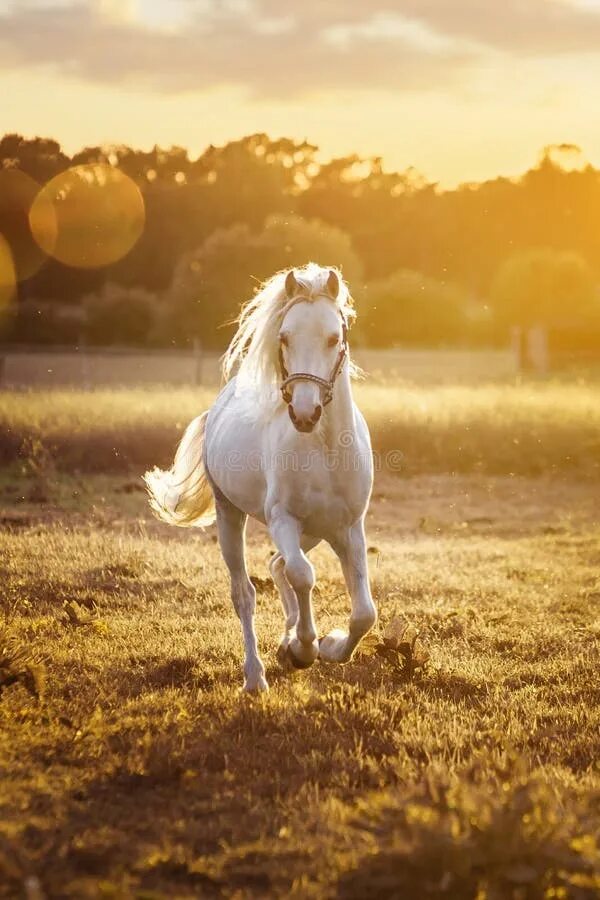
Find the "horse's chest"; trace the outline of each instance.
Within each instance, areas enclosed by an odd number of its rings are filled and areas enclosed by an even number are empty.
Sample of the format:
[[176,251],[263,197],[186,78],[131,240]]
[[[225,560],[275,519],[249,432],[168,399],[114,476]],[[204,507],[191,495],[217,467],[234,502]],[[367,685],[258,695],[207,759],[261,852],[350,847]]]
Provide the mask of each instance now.
[[296,477],[288,479],[284,488],[286,505],[290,513],[302,522],[307,533],[318,535],[325,535],[340,528],[349,526],[361,515],[367,500],[367,495],[349,484],[349,479],[341,477],[341,473],[327,471],[316,467],[311,470],[292,474]]

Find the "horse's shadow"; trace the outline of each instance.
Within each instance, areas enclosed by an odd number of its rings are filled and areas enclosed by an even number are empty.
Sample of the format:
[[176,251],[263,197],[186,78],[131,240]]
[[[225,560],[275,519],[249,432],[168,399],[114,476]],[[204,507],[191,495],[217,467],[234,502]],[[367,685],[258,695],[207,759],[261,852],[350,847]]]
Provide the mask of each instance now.
[[[301,681],[318,695],[336,684],[344,684],[360,690],[375,692],[384,685],[386,690],[397,690],[400,696],[408,692],[416,692],[431,699],[440,699],[471,708],[480,708],[489,692],[489,685],[472,681],[458,673],[426,668],[412,674],[404,668],[376,655],[359,653],[351,662],[341,665],[316,661],[311,668],[303,671],[282,668],[272,654],[271,660],[267,662],[266,674],[270,687],[277,690]],[[240,698],[248,703],[258,700],[260,696],[243,694],[240,690],[241,675],[236,666],[234,674],[230,665],[218,667],[211,663],[211,669],[203,668],[203,659],[192,656],[175,656],[170,658],[155,655],[138,658],[115,672],[115,688],[121,698],[128,699],[138,697],[147,692],[175,689],[208,692],[219,685],[240,693]],[[259,710],[260,706],[255,702],[254,707]]]
[[129,699],[138,697],[145,693],[176,688],[187,690],[209,690],[219,683],[227,683],[230,679],[230,672],[217,669],[202,670],[202,661],[194,656],[177,656],[166,658],[156,655],[144,657],[136,657],[130,664],[114,671],[114,688],[121,699]]

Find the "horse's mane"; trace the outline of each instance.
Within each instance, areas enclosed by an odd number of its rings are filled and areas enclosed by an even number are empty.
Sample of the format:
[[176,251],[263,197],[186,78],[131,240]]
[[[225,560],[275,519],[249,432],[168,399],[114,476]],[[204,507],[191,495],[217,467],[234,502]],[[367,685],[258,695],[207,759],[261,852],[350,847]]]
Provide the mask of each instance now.
[[[227,381],[237,374],[238,384],[258,388],[272,388],[278,382],[278,336],[285,309],[289,302],[285,287],[285,280],[289,270],[282,270],[264,282],[253,298],[245,304],[237,320],[238,328],[223,358],[223,377]],[[301,288],[301,296],[309,300],[325,295],[327,280],[333,267],[322,267],[312,262],[301,268],[295,268],[294,273]],[[333,302],[350,325],[355,315],[349,290],[339,271],[334,268],[339,280],[339,295]],[[354,368],[350,362],[352,373]]]

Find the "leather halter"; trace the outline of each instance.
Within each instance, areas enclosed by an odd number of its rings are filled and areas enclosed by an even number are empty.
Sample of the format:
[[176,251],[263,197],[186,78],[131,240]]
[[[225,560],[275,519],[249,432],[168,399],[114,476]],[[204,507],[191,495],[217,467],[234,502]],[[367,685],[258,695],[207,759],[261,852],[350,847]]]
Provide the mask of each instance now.
[[[322,406],[328,405],[332,401],[335,382],[347,357],[348,351],[347,333],[348,329],[347,321],[341,310],[339,310],[342,321],[342,340],[340,349],[329,378],[325,379],[314,374],[301,372],[289,374],[285,366],[282,345],[279,346],[279,363],[282,379],[280,389],[284,402],[289,405],[292,400],[292,394],[288,387],[296,381],[307,381],[317,384],[322,390]],[[284,317],[292,306],[301,301],[311,302],[311,298],[300,296],[291,300],[286,306],[283,313]]]

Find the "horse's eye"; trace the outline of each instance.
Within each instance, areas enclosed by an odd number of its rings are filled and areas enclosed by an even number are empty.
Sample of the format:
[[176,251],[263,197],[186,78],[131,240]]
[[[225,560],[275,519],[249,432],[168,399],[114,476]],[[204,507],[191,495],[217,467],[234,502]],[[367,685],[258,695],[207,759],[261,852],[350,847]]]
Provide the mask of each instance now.
[[333,334],[328,337],[327,342],[327,347],[331,348],[337,345],[338,341],[338,336],[337,334]]

